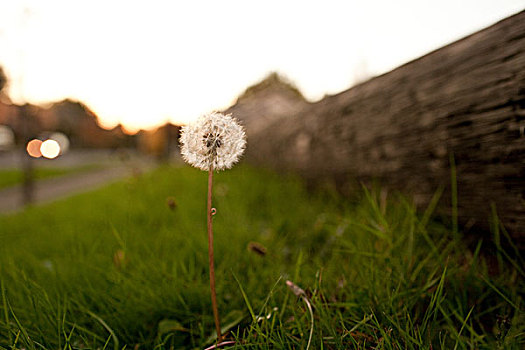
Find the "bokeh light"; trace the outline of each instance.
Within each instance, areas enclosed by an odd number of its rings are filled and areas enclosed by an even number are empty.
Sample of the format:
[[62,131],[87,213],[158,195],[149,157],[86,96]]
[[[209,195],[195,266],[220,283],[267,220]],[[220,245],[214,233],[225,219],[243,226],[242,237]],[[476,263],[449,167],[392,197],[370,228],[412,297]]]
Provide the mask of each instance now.
[[51,159],[53,159],[57,157],[60,153],[60,146],[58,142],[54,140],[50,139],[48,139],[41,144],[40,149],[41,154],[46,158]]
[[63,154],[67,152],[69,148],[70,144],[69,138],[63,133],[61,132],[54,132],[49,138],[49,139],[54,140],[59,144],[60,148],[60,154]]
[[0,150],[5,149],[7,149],[13,146],[15,141],[14,133],[10,127],[2,125],[0,125]]
[[27,152],[31,157],[38,158],[42,156],[41,150],[40,150],[42,143],[42,141],[38,139],[33,139],[27,143],[26,150]]

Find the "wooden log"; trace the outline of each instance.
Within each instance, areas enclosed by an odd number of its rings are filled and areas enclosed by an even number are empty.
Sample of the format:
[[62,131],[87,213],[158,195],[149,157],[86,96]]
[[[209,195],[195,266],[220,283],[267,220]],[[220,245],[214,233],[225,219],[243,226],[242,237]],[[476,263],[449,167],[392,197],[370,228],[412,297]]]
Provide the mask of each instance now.
[[[461,223],[487,230],[491,220],[492,203],[506,228],[525,247],[525,10],[496,24],[334,96],[329,96],[316,103],[297,103],[294,107],[275,116],[264,126],[251,131],[250,126],[257,117],[257,107],[235,116],[246,120],[249,139],[247,157],[248,161],[272,166],[278,169],[297,171],[310,180],[332,178],[344,186],[352,178],[366,181],[377,178],[384,186],[412,194],[417,204],[425,206],[440,185],[450,189],[450,158],[452,154],[456,162],[459,203],[459,218]],[[442,208],[450,208],[450,201],[443,201]],[[233,106],[229,111],[238,112],[238,106]],[[443,197],[450,198],[450,192]],[[252,104],[258,103],[254,97]]]

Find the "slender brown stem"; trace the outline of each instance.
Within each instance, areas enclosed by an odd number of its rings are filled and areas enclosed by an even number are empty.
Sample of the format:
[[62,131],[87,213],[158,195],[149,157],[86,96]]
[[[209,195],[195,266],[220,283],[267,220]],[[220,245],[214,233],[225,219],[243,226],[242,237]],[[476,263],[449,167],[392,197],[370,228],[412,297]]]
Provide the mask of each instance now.
[[210,281],[211,299],[218,342],[222,340],[221,328],[220,327],[219,316],[216,297],[215,280],[214,260],[213,245],[212,206],[212,199],[213,177],[213,165],[211,165],[209,170],[208,177],[208,187],[207,210],[207,221],[208,237],[209,263]]

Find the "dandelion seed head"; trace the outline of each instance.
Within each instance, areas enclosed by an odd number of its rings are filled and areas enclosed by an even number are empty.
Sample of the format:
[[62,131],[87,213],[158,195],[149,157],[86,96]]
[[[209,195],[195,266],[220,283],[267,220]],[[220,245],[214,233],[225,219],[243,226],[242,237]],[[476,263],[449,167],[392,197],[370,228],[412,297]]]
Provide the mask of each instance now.
[[246,136],[243,127],[238,124],[237,120],[230,115],[224,115],[220,113],[214,112],[202,116],[195,122],[182,127],[180,140],[182,157],[188,163],[193,166],[206,171],[213,167],[214,170],[222,170],[230,168],[238,161],[246,146]]

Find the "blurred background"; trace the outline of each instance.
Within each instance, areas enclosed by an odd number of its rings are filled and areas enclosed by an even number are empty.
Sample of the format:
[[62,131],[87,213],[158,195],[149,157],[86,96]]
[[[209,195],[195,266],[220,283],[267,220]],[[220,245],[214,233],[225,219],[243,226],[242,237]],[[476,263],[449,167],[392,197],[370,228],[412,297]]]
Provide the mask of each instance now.
[[[117,165],[139,169],[150,166],[150,158],[166,160],[176,156],[179,126],[211,110],[226,110],[255,91],[272,85],[273,99],[255,105],[249,112],[260,117],[244,121],[249,133],[271,122],[268,116],[285,114],[361,83],[496,22],[523,9],[523,0],[413,1],[286,1],[245,2],[241,1],[197,1],[189,3],[166,1],[92,1],[88,2],[18,0],[0,1],[0,170],[22,169],[29,189],[34,168],[81,168],[90,164]],[[130,159],[136,160],[133,166],[123,164]],[[244,119],[242,107],[236,117]],[[290,98],[290,91],[301,99]]]

